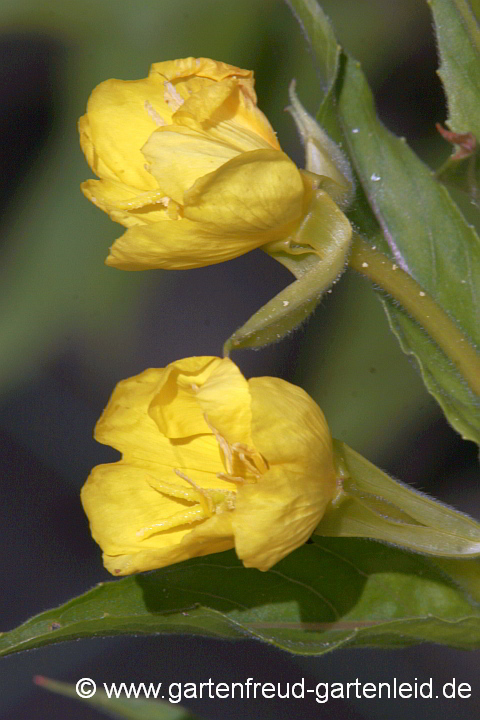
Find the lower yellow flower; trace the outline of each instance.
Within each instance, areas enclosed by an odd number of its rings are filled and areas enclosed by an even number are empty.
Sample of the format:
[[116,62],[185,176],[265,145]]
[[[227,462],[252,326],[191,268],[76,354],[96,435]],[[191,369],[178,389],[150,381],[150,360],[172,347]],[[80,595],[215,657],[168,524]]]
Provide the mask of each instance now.
[[95,467],[82,490],[82,503],[89,518],[92,534],[103,550],[105,567],[114,575],[123,575],[154,569],[190,558],[234,548],[245,566],[267,570],[310,537],[335,493],[336,481],[330,432],[320,408],[303,390],[280,379],[265,377],[246,380],[232,360],[213,357],[196,357],[179,360],[162,369],[151,369],[118,384],[96,428],[96,439],[124,453],[120,462]]

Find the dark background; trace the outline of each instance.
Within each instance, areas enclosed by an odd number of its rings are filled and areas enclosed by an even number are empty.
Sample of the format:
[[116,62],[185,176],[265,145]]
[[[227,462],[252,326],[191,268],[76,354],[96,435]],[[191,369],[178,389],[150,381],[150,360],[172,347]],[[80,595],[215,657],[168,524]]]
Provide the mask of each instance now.
[[[211,57],[255,70],[260,105],[276,128],[283,148],[302,164],[302,151],[286,108],[288,83],[296,76],[298,95],[312,113],[319,102],[314,63],[295,20],[281,0],[115,0],[59,2],[55,0],[2,0],[0,7],[0,165],[1,209],[0,328],[1,560],[0,629],[9,630],[32,615],[61,603],[109,577],[102,567],[99,549],[93,542],[77,495],[92,465],[116,459],[116,453],[92,441],[92,429],[118,379],[194,354],[220,354],[224,339],[292,279],[286,270],[259,251],[218,266],[194,271],[126,273],[102,265],[108,247],[123,230],[81,196],[78,183],[92,175],[78,147],[76,124],[92,88],[107,77],[144,78],[151,62],[193,55]],[[35,673],[73,682],[86,675],[100,682],[189,681],[294,681],[304,676],[310,688],[320,681],[398,681],[471,682],[472,700],[356,700],[317,705],[314,700],[241,702],[210,700],[186,703],[206,718],[402,718],[474,717],[479,704],[478,654],[428,646],[396,651],[342,650],[317,659],[293,657],[262,644],[173,637],[136,638],[69,643],[0,659],[0,717],[22,720],[100,717],[87,707],[36,688],[30,680]],[[246,375],[278,375],[304,386],[325,411],[333,434],[394,475],[474,515],[480,517],[476,449],[451,430],[391,334],[383,310],[367,283],[348,272],[306,326],[283,342],[259,352],[242,351],[233,356]],[[324,3],[343,45],[361,61],[374,90],[380,115],[389,128],[404,136],[432,167],[438,166],[449,150],[434,132],[434,123],[445,119],[444,97],[436,72],[435,44],[427,4],[421,0],[330,0]]]

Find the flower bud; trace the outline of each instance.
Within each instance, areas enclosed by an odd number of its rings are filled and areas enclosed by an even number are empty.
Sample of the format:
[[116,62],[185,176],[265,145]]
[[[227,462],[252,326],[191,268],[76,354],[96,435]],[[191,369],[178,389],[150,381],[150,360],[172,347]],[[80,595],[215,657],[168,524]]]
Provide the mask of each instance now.
[[204,58],[188,58],[153,64],[147,78],[135,81],[107,80],[94,89],[88,102],[86,114],[79,121],[81,146],[91,167],[100,179],[86,181],[82,186],[83,194],[128,230],[112,247],[106,264],[128,270],[159,268],[181,269],[204,266],[233,258],[265,244],[288,237],[298,228],[307,210],[313,192],[313,181],[284,154],[266,117],[257,107],[252,72]]

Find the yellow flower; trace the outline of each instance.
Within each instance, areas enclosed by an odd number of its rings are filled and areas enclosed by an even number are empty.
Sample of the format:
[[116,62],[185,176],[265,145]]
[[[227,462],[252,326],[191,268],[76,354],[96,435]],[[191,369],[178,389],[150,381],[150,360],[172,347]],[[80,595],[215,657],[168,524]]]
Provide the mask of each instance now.
[[265,377],[246,380],[232,360],[213,357],[191,357],[173,363],[163,369],[151,369],[118,384],[96,428],[96,439],[123,452],[121,461],[95,467],[82,490],[82,501],[90,522],[93,537],[103,549],[105,567],[114,575],[124,575],[157,568],[191,558],[234,548],[245,566],[267,570],[310,537],[335,493],[336,480],[330,432],[319,406],[301,389],[280,379]]
[[86,114],[79,121],[81,145],[89,164],[100,180],[89,180],[82,185],[83,194],[129,230],[112,245],[106,264],[128,270],[159,268],[179,269],[204,266],[233,258],[269,242],[284,239],[296,230],[305,214],[313,192],[313,181],[284,154],[267,119],[257,107],[252,72],[204,58],[188,58],[153,64],[147,78],[135,81],[108,80],[95,88],[88,102]]

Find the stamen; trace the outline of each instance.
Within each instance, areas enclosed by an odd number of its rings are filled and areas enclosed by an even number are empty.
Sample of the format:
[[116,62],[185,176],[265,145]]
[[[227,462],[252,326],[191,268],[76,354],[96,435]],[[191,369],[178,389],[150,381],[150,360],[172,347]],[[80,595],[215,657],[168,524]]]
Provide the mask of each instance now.
[[192,480],[178,469],[174,469],[175,474],[176,474],[190,484],[199,494],[199,502],[207,517],[212,516],[214,509],[214,504],[208,492],[199,486]]
[[216,473],[217,478],[231,482],[237,483],[240,484],[247,484],[248,482],[246,479],[240,476],[234,476],[227,473],[219,472],[221,473]]
[[175,88],[171,82],[165,82],[164,85],[165,89],[164,94],[164,99],[170,109],[175,113],[184,102],[184,100]]
[[233,474],[233,457],[232,452],[230,446],[226,440],[209,421],[207,416],[208,415],[204,414],[204,418],[206,423],[214,435],[224,455],[226,467],[229,474]]
[[[210,518],[214,513],[219,514],[235,508],[236,492],[218,488],[204,489],[192,480],[183,472],[175,468],[174,473],[188,483],[190,488],[160,480],[152,476],[147,475],[147,482],[154,489],[168,496],[195,503],[194,507],[186,507],[163,520],[140,529],[135,533],[139,538],[144,539],[156,533],[183,525],[192,523]],[[244,478],[233,478],[240,482],[244,482]],[[223,474],[218,474],[219,479]],[[225,479],[229,479],[226,475]]]
[[178,499],[182,499],[193,503],[198,502],[195,492],[190,487],[186,487],[159,480],[151,476],[147,476],[147,481],[150,487],[164,494]]
[[149,115],[158,127],[165,126],[167,123],[162,117],[155,109],[147,99],[144,104],[145,109]]
[[145,539],[158,532],[166,530],[186,524],[190,524],[199,520],[203,520],[205,516],[203,509],[198,505],[196,507],[185,509],[169,517],[162,521],[140,529],[135,533],[140,539]]
[[231,447],[234,452],[237,452],[242,462],[244,462],[254,474],[260,476],[268,470],[268,463],[259,452],[249,447],[242,443],[233,443]]
[[240,459],[254,475],[258,478],[260,478],[262,474],[257,468],[255,464],[247,457],[245,455],[242,451],[239,454]]

